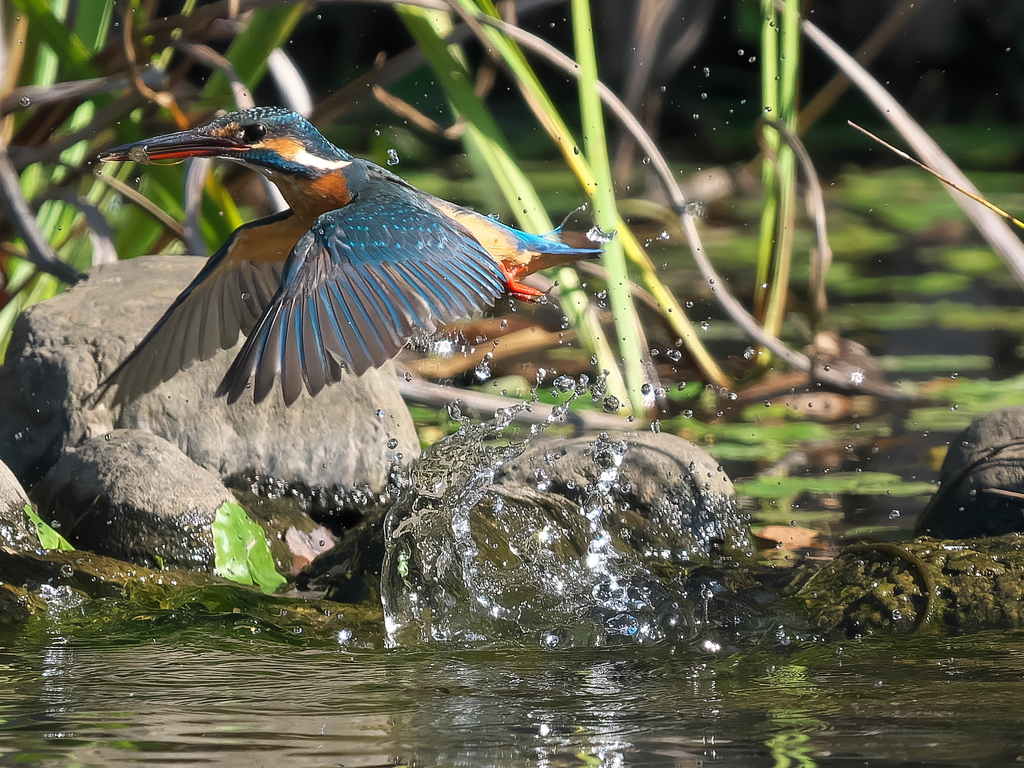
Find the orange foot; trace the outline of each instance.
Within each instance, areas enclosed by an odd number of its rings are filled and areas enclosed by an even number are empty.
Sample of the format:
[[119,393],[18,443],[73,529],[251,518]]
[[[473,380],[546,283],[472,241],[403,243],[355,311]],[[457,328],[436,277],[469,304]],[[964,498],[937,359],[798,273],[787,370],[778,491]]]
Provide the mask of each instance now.
[[506,288],[509,294],[520,301],[531,303],[539,303],[545,301],[546,297],[544,293],[517,280],[518,275],[521,273],[522,269],[501,264],[501,269],[506,278]]

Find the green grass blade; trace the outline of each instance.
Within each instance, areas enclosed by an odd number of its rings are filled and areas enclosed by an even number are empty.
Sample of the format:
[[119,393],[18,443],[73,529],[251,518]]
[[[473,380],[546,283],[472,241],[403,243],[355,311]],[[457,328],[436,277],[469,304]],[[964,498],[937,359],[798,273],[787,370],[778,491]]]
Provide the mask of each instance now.
[[111,24],[112,14],[115,3],[111,0],[99,0],[92,2],[82,2],[78,3],[75,21],[75,35],[80,39],[87,50],[94,54],[102,50],[106,43]]
[[41,49],[40,53],[48,61],[40,61],[34,74],[33,85],[49,85],[55,81],[58,63],[69,79],[81,79],[98,76],[98,72],[92,63],[90,53],[86,46],[62,21],[67,9],[67,0],[51,3],[46,0],[12,0],[13,5],[29,17],[30,33],[41,38],[49,50]]
[[53,528],[42,519],[28,503],[23,508],[26,515],[36,530],[41,547],[46,550],[75,551],[74,547],[62,536]]
[[[762,132],[765,154],[762,170],[762,182],[765,192],[761,221],[755,301],[756,312],[767,332],[776,337],[780,332],[786,309],[792,264],[792,252],[796,210],[796,161],[792,149],[784,143],[773,128],[764,125]],[[800,60],[799,53],[800,0],[787,0],[783,8],[781,23],[773,0],[762,0],[762,105],[765,117],[782,120],[795,132],[797,115],[797,90]]]
[[[515,84],[541,125],[549,135],[576,176],[588,197],[592,198],[597,183],[584,152],[580,152],[578,143],[550,98],[517,42],[500,29],[490,25],[481,25],[486,43],[499,54],[512,73]],[[659,278],[657,269],[627,223],[620,216],[613,227],[618,233],[627,257],[639,269],[642,283],[657,298],[668,324],[683,342],[707,380],[721,387],[730,387],[730,380],[704,346],[681,304]],[[558,274],[563,306],[571,308],[574,299],[565,287],[579,285],[574,270],[565,267]],[[500,18],[491,0],[477,0],[484,13],[493,18]],[[477,12],[473,0],[456,0],[469,15]],[[578,333],[587,328],[570,313],[570,319]]]
[[[233,40],[225,55],[241,81],[251,92],[266,74],[267,62],[270,52],[284,44],[307,9],[304,3],[275,7],[254,8],[252,18],[246,29]],[[219,70],[212,73],[202,93],[205,102],[219,108],[232,97],[229,79],[225,73]]]
[[[486,105],[476,96],[468,72],[445,43],[443,22],[436,13],[409,6],[400,6],[396,9],[436,73],[456,112],[462,115],[468,123],[463,139],[484,159],[485,169],[477,169],[490,174],[513,209],[516,220],[525,228],[537,232],[547,232],[553,227],[533,186],[515,160],[506,139]],[[579,282],[574,271],[564,269],[559,271],[560,288],[564,289],[562,306],[585,346],[594,352],[601,368],[608,371],[608,385],[610,392],[622,402],[627,402],[628,395],[612,351],[599,327],[589,322],[586,297],[579,289]]]
[[[584,149],[597,183],[593,194],[593,210],[597,225],[607,232],[613,231],[619,220],[608,155],[601,99],[598,90],[598,72],[589,0],[573,0],[571,7],[576,55],[581,74],[578,84],[583,129]],[[608,273],[608,292],[625,372],[629,398],[635,414],[646,413],[648,400],[643,391],[648,382],[644,372],[644,356],[639,329],[640,325],[630,290],[630,283],[622,241],[614,239],[604,245],[603,263]]]

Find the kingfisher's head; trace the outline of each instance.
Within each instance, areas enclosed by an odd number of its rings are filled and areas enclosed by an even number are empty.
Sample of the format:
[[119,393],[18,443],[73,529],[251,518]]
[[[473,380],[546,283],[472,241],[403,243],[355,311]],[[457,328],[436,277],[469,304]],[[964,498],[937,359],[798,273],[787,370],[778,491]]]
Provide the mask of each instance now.
[[318,179],[327,174],[342,171],[352,163],[354,157],[332,145],[309,121],[294,112],[276,107],[259,107],[226,114],[201,127],[115,147],[100,154],[100,161],[133,161],[147,163],[154,161],[195,157],[220,157],[241,163],[274,178]]

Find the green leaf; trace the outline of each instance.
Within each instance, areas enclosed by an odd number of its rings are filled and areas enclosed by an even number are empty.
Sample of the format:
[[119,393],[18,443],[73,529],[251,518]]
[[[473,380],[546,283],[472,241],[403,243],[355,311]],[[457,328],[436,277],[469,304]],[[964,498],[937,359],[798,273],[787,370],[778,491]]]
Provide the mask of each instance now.
[[44,522],[29,504],[25,504],[23,508],[25,513],[36,529],[40,544],[43,548],[49,550],[74,551],[75,549],[70,543],[48,524]]
[[81,79],[98,76],[98,72],[92,63],[89,52],[82,40],[77,37],[52,10],[51,5],[47,0],[14,0],[13,5],[28,16],[32,32],[47,44],[67,76],[73,79]]
[[287,581],[277,570],[262,527],[250,519],[238,503],[226,502],[217,511],[212,527],[215,550],[215,572],[220,576],[239,583],[250,585],[255,583],[264,593],[271,594]]
[[[252,92],[266,73],[268,57],[273,50],[284,44],[307,9],[304,3],[277,7],[256,8],[245,30],[236,36],[224,56],[231,62],[240,81]],[[229,78],[218,69],[211,76],[203,90],[203,100],[220,107],[232,94]]]

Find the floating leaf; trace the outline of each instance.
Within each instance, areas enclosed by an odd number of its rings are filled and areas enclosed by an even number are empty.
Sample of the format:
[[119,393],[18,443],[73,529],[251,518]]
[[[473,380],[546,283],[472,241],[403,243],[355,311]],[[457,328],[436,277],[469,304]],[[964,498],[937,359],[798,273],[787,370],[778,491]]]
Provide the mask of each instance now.
[[839,494],[886,495],[900,497],[920,496],[933,493],[937,486],[929,483],[905,481],[897,475],[887,473],[862,472],[858,473],[834,473],[824,477],[763,477],[735,484],[737,495],[761,498],[781,498],[794,497],[802,493],[830,493]]

